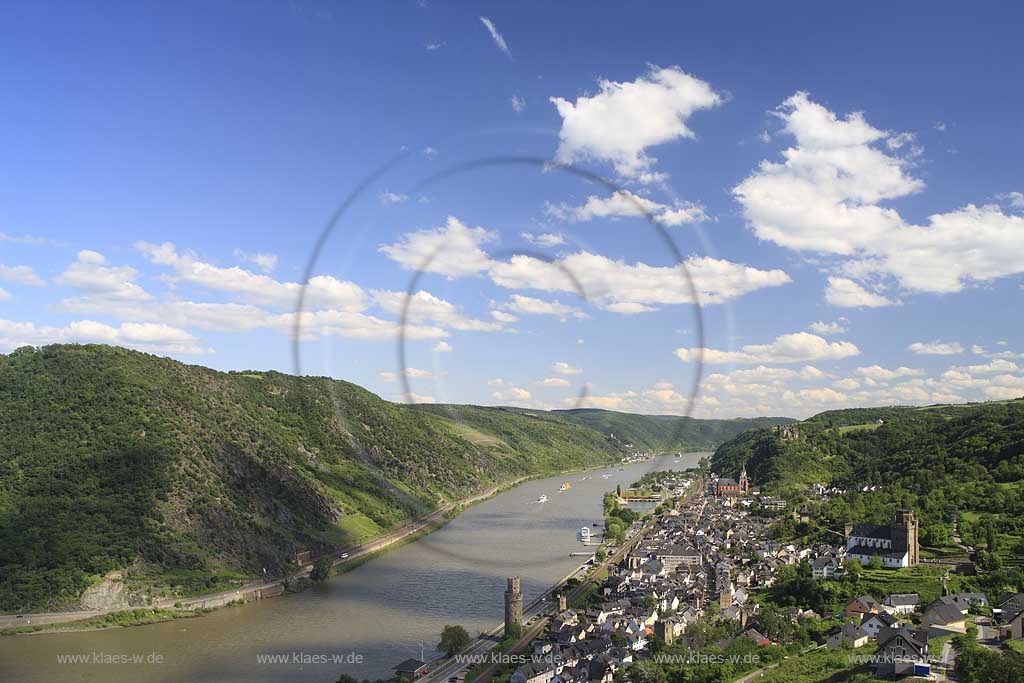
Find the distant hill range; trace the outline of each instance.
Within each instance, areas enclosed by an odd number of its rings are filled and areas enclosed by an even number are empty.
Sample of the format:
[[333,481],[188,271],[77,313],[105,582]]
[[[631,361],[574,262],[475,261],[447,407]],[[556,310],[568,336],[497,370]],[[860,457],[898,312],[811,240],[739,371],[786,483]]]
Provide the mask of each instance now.
[[539,411],[520,411],[532,414],[542,414],[570,423],[581,425],[600,432],[617,444],[647,452],[680,451],[710,451],[746,430],[796,422],[790,417],[769,417],[722,419],[702,419],[664,415],[641,415],[596,409],[553,410],[544,414]]
[[295,377],[275,372],[220,372],[142,353],[101,345],[58,345],[38,349],[24,348],[0,357],[0,611],[42,610],[83,605],[83,596],[110,590],[100,578],[114,571],[127,575],[131,589],[150,596],[209,592],[248,577],[284,574],[290,552],[335,548],[371,538],[449,502],[520,477],[617,462],[628,443],[641,450],[706,450],[750,427],[790,420],[698,420],[586,410],[548,412],[471,406],[412,406],[388,402],[354,384],[320,377]]

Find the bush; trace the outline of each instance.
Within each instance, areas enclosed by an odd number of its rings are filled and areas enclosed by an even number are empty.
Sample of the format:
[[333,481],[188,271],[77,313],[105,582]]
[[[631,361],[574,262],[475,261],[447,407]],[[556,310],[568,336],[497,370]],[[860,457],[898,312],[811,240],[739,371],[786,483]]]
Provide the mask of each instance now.
[[310,578],[316,582],[324,582],[328,580],[332,574],[334,565],[333,560],[330,556],[325,556],[316,560],[310,574]]

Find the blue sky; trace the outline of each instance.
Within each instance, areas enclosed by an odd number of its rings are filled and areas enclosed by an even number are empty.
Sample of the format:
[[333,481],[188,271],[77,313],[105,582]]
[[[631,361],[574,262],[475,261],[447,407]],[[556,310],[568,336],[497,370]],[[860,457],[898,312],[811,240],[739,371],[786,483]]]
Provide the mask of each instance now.
[[[227,370],[293,369],[291,334],[297,290],[320,232],[343,198],[389,160],[399,160],[357,196],[318,256],[300,343],[302,371],[348,379],[393,400],[404,400],[397,374],[398,315],[413,275],[430,259],[409,309],[407,374],[416,400],[572,408],[586,387],[586,405],[652,413],[686,413],[699,361],[704,374],[693,412],[703,416],[807,414],[842,406],[963,401],[1024,395],[1024,339],[1018,314],[1024,279],[1024,201],[1020,8],[908,2],[888,8],[710,3],[295,3],[7,3],[0,12],[0,151],[0,351],[67,340],[115,343]],[[670,235],[696,285],[706,338],[699,349],[692,294],[660,232]],[[571,164],[608,182],[598,185],[555,164],[491,163],[448,175],[455,167],[512,156]]]

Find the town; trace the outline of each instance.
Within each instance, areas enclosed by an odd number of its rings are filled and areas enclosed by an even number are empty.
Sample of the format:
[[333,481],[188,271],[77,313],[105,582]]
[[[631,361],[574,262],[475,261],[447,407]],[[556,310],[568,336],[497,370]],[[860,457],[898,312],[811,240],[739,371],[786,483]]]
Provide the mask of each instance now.
[[[427,674],[427,664],[414,660],[402,664],[406,679],[426,675],[432,682],[607,683],[626,681],[664,681],[671,671],[682,681],[817,680],[834,673],[832,680],[946,680],[952,673],[956,652],[953,639],[968,637],[993,651],[1007,644],[1023,646],[1024,594],[1004,595],[993,601],[981,592],[950,592],[951,576],[975,570],[963,557],[940,563],[922,558],[914,510],[897,510],[887,526],[849,522],[831,543],[799,544],[771,537],[780,517],[809,522],[810,509],[753,489],[744,468],[737,479],[718,476],[704,469],[648,475],[628,491],[606,495],[606,541],[582,573],[551,592],[555,603],[525,618],[518,577],[510,577],[505,595],[504,639],[485,656],[456,661]],[[828,606],[800,604],[805,587],[838,583],[850,589],[866,588]],[[916,592],[871,592],[867,586],[902,585],[922,573],[936,578]],[[818,485],[806,493],[820,498],[839,493]],[[623,532],[614,528],[622,520],[629,524]]]

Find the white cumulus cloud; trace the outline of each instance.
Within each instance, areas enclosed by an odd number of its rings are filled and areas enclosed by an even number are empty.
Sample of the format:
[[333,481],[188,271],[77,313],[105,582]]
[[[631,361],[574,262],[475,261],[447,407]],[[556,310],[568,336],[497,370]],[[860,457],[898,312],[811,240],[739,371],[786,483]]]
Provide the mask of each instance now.
[[7,266],[0,263],[0,280],[22,285],[40,287],[46,284],[34,271],[30,266]]
[[[1004,213],[997,205],[967,205],[931,215],[925,224],[914,224],[883,203],[923,191],[925,183],[909,174],[911,162],[894,154],[906,145],[906,136],[875,128],[858,112],[843,118],[810,99],[808,94],[800,91],[782,103],[777,112],[786,132],[796,143],[782,152],[782,161],[763,161],[756,171],[732,190],[756,236],[786,248],[850,259],[839,267],[846,275],[891,279],[906,291],[938,293],[958,292],[971,282],[982,282],[1024,272],[1024,216]],[[830,279],[827,300],[839,306],[883,306],[894,302],[847,279]]]
[[951,355],[963,353],[964,349],[960,343],[956,342],[948,342],[933,341],[929,342],[915,342],[908,345],[907,349],[915,354],[924,355]]
[[[709,364],[735,363],[740,364],[767,363],[789,363],[813,361],[822,359],[837,360],[857,355],[861,352],[853,343],[844,341],[830,342],[819,336],[804,332],[780,335],[770,343],[745,345],[738,351],[719,350],[707,348],[703,349],[703,362]],[[675,355],[685,362],[694,362],[702,359],[701,348],[680,348],[675,351]]]
[[538,234],[527,232],[523,232],[519,235],[527,241],[537,246],[546,247],[552,247],[562,245],[566,243],[565,237],[560,233],[544,233]]
[[566,362],[560,361],[555,363],[550,367],[555,374],[564,375],[575,375],[584,372],[581,368],[573,366]]
[[557,204],[547,203],[545,211],[548,215],[563,220],[584,222],[599,218],[646,217],[667,226],[675,226],[704,221],[709,218],[701,205],[690,202],[683,202],[672,205],[666,205],[626,190],[618,190],[608,197],[591,196],[580,206],[571,206],[565,203]]
[[199,339],[184,330],[160,323],[123,323],[116,327],[90,320],[75,321],[64,327],[40,326],[30,322],[26,323],[0,319],[0,350],[8,351],[23,345],[39,346],[58,343],[98,343],[123,346],[147,352],[181,355],[195,355],[212,353],[211,349],[201,345]]
[[134,281],[138,279],[138,271],[128,266],[112,266],[102,254],[91,250],[83,250],[78,252],[76,261],[69,266],[56,280],[58,284],[78,289],[88,293],[110,299],[140,301],[152,298]]
[[589,158],[612,163],[617,173],[624,178],[641,181],[665,177],[650,171],[657,160],[647,155],[647,148],[679,139],[696,137],[686,123],[694,112],[715,107],[722,103],[722,97],[707,83],[674,67],[664,68],[652,67],[648,74],[631,82],[598,81],[599,92],[590,96],[579,96],[574,103],[561,97],[550,98],[562,119],[560,142],[555,158],[561,164]]
[[810,324],[807,328],[811,331],[821,335],[828,335],[845,333],[846,329],[845,325],[846,319],[844,318],[839,321],[829,323],[822,321],[817,321]]
[[547,301],[514,293],[503,307],[507,310],[524,315],[546,315],[555,316],[564,320],[570,317],[581,319],[588,317],[586,313],[576,307],[555,301]]
[[898,305],[899,301],[893,300],[879,294],[868,291],[865,287],[850,279],[839,277],[829,277],[825,293],[825,298],[828,303],[840,307],[862,307],[871,308]]
[[480,246],[497,239],[497,235],[480,227],[470,228],[453,216],[449,216],[444,226],[405,234],[397,243],[381,246],[378,250],[408,270],[422,270],[455,278],[475,274],[487,269],[490,264],[490,259]]

